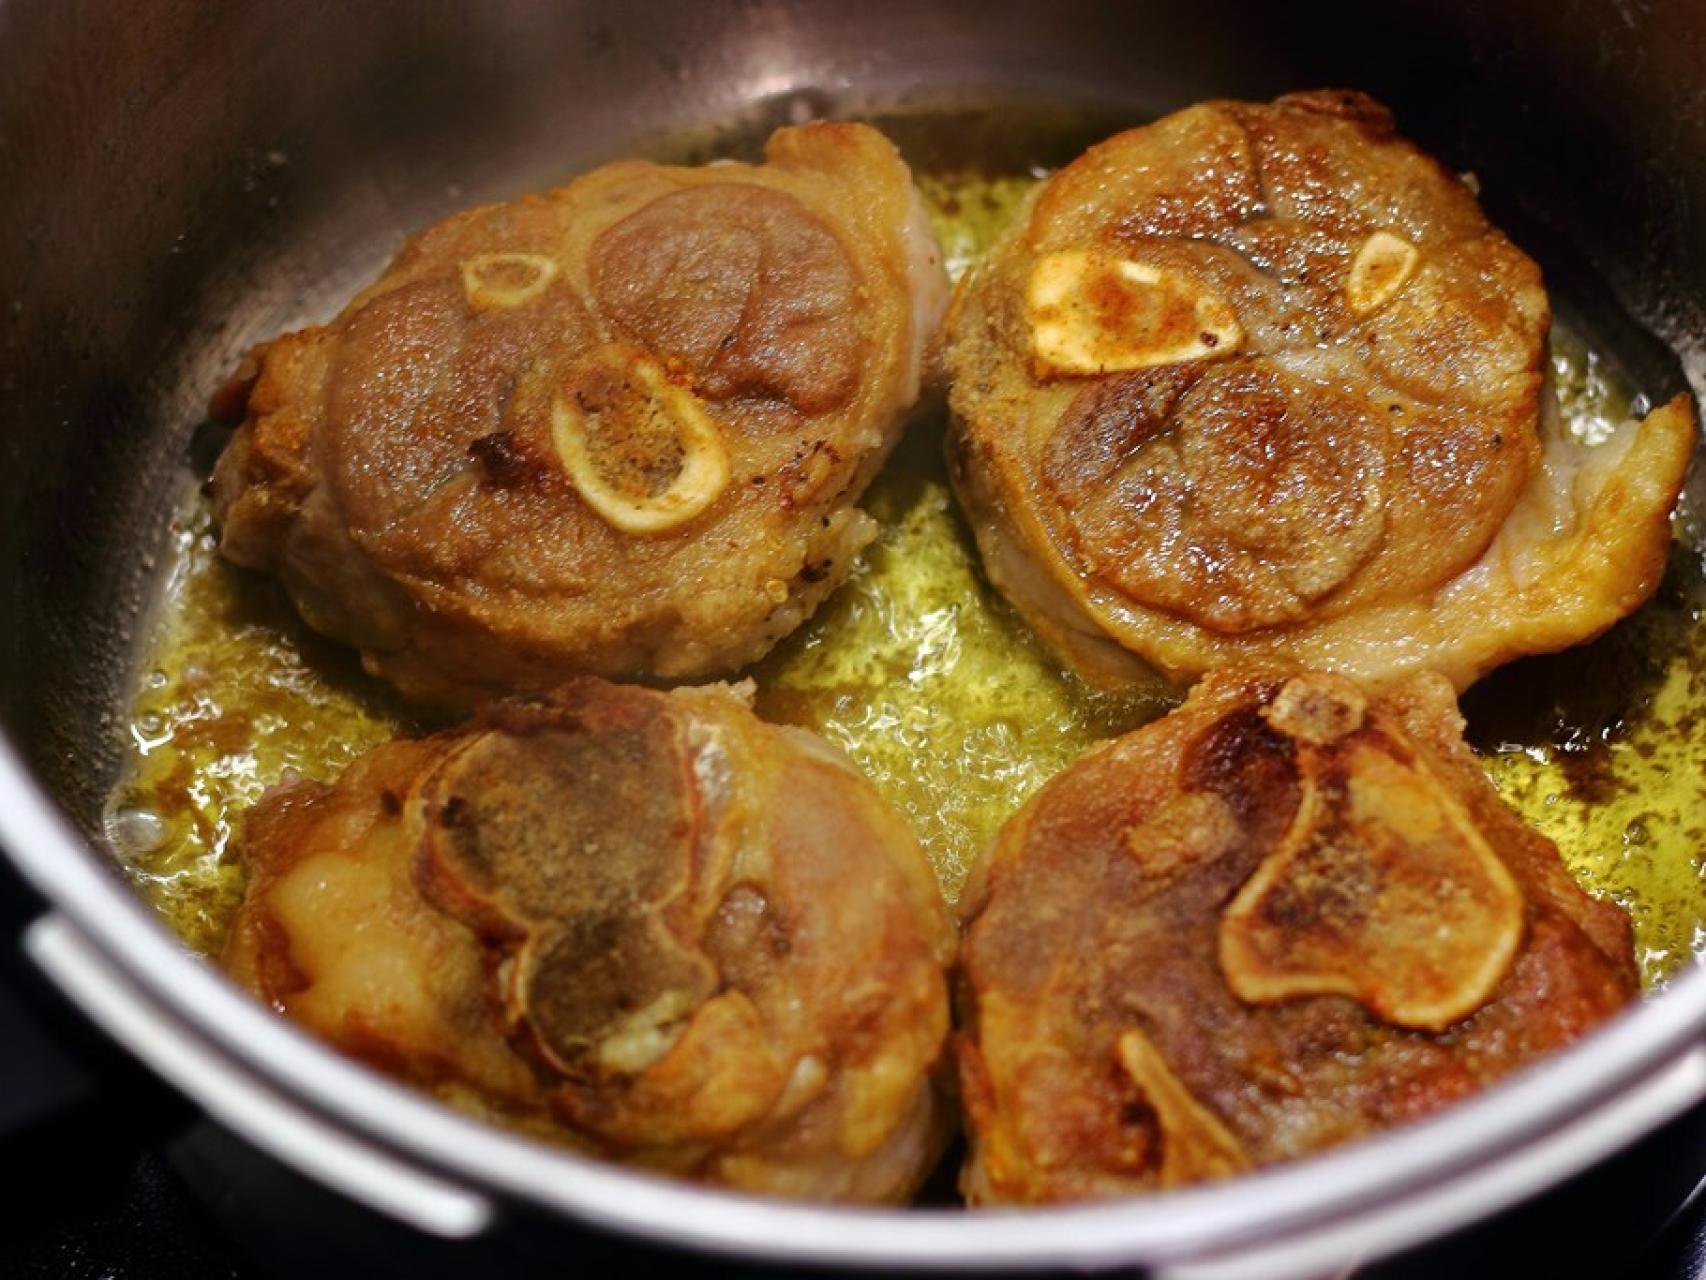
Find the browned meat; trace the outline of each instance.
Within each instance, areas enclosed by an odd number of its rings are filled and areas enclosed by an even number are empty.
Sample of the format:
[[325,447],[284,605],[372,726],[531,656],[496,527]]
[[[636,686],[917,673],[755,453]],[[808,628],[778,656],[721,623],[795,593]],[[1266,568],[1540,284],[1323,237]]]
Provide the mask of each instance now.
[[303,781],[272,789],[248,815],[240,844],[250,883],[224,959],[231,974],[260,998],[346,1052],[482,1115],[633,1164],[760,1193],[883,1202],[907,1197],[938,1157],[953,1119],[937,1088],[949,1014],[944,969],[953,957],[955,932],[915,838],[846,762],[810,734],[760,723],[734,693],[719,687],[659,693],[582,679],[547,697],[489,704],[467,728],[373,750],[332,786]]
[[1375,696],[1343,678],[1266,662],[1211,672],[1173,715],[1095,750],[1053,780],[1003,828],[966,896],[963,964],[970,1023],[959,1050],[972,1142],[962,1184],[975,1202],[1047,1202],[1138,1193],[1226,1175],[1315,1152],[1430,1113],[1572,1040],[1637,996],[1630,926],[1622,909],[1589,898],[1570,877],[1555,848],[1503,805],[1464,743],[1450,684],[1434,674],[1406,676]]
[[778,130],[762,167],[613,164],[544,195],[472,210],[425,231],[330,325],[280,337],[264,352],[240,429],[214,476],[225,554],[239,564],[278,572],[312,627],[361,647],[368,665],[412,696],[463,702],[483,691],[547,688],[569,674],[681,677],[734,669],[761,656],[842,581],[875,525],[853,505],[894,442],[919,393],[927,352],[947,296],[941,258],[905,165],[880,133],[852,124]]
[[956,482],[993,578],[1063,659],[1100,685],[1143,679],[1148,663],[1175,678],[1193,678],[1218,663],[1267,653],[1368,677],[1423,667],[1446,673],[1460,689],[1505,659],[1586,640],[1634,608],[1656,587],[1694,434],[1692,403],[1683,397],[1589,449],[1565,432],[1543,374],[1549,307],[1537,267],[1486,220],[1466,183],[1396,135],[1386,110],[1357,93],[1289,95],[1268,106],[1224,101],[1194,107],[1096,146],[1051,179],[958,295],[949,325]]

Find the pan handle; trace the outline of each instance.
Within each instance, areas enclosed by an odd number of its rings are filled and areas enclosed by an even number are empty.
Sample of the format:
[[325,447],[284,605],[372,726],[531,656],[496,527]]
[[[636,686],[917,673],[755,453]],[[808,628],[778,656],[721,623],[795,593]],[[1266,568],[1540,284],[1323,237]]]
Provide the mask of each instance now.
[[348,1134],[269,1085],[204,1042],[139,989],[65,917],[52,912],[29,925],[24,936],[25,951],[69,998],[144,1064],[191,1099],[222,1125],[267,1153],[331,1189],[411,1227],[443,1238],[468,1238],[482,1233],[497,1216],[493,1202],[484,1196],[408,1164],[391,1153]]

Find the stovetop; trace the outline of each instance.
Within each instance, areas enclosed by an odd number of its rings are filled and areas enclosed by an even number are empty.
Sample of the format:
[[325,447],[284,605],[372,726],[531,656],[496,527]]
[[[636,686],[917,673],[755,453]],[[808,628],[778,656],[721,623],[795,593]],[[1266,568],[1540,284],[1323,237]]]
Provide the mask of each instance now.
[[[612,1277],[689,1273],[697,1277],[752,1275],[757,1270],[667,1253],[520,1214],[507,1220],[495,1238],[453,1243],[422,1236],[328,1193],[228,1134],[102,1038],[35,973],[17,947],[21,927],[40,908],[0,859],[0,1169],[6,1188],[0,1220],[0,1276],[21,1280],[196,1280],[204,1277],[326,1278],[351,1274],[412,1280],[501,1273],[509,1280],[574,1272]],[[1699,1195],[1656,1240],[1628,1242],[1625,1266],[1593,1265],[1591,1280],[1706,1280],[1706,1195]],[[1520,1258],[1490,1253],[1466,1264],[1451,1262],[1452,1280],[1533,1275]],[[1399,1264],[1365,1277],[1370,1280],[1438,1274]],[[1549,1268],[1548,1280],[1569,1279]]]

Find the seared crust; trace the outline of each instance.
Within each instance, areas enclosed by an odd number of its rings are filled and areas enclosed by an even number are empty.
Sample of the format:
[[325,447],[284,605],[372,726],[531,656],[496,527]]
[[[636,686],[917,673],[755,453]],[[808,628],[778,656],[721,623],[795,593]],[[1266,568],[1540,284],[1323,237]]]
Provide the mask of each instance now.
[[1045,1202],[1139,1193],[1296,1158],[1426,1115],[1570,1041],[1637,996],[1629,920],[1620,908],[1588,898],[1566,871],[1555,847],[1503,805],[1464,743],[1450,685],[1435,675],[1408,676],[1375,696],[1342,678],[1256,662],[1209,674],[1173,715],[1096,750],[1045,786],[1002,830],[961,904],[968,923],[962,957],[969,1026],[958,1047],[972,1142],[962,1184],[974,1202]]
[[[1549,307],[1536,266],[1488,223],[1464,182],[1396,135],[1385,109],[1358,94],[1309,93],[1258,104],[1212,101],[1095,146],[1043,186],[984,264],[963,282],[949,320],[954,478],[993,579],[1062,658],[1094,683],[1115,686],[1144,678],[1146,663],[1189,681],[1220,662],[1273,654],[1371,679],[1432,668],[1461,688],[1501,661],[1590,639],[1655,589],[1695,433],[1691,401],[1681,397],[1592,451],[1568,440],[1543,377]],[[1577,566],[1614,559],[1624,571],[1581,574]]]
[[954,930],[917,842],[846,762],[803,732],[764,725],[724,688],[658,693],[581,679],[540,700],[491,703],[467,728],[370,752],[333,785],[298,782],[271,790],[246,818],[240,847],[250,880],[224,962],[239,983],[341,1049],[485,1115],[627,1162],[752,1191],[822,1199],[893,1202],[909,1196],[939,1155],[952,1119],[938,1086],[948,1015],[944,969],[954,956]]
[[685,677],[733,670],[759,657],[843,580],[875,526],[852,506],[887,454],[920,392],[926,357],[947,293],[942,264],[906,167],[882,135],[860,125],[815,125],[777,131],[763,164],[672,168],[634,161],[606,166],[558,190],[460,214],[414,237],[383,276],[329,325],[283,336],[263,352],[250,395],[221,394],[247,414],[213,479],[226,556],[280,575],[312,627],[361,647],[368,665],[411,696],[464,704],[483,692],[547,688],[568,675]]

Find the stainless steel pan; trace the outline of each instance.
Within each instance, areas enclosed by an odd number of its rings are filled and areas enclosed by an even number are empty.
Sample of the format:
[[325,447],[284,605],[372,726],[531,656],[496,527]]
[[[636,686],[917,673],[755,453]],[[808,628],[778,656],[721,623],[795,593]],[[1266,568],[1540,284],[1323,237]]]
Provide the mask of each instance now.
[[[302,4],[0,0],[0,726],[0,843],[53,906],[26,938],[34,958],[103,1026],[232,1129],[349,1195],[445,1237],[480,1233],[512,1202],[690,1247],[798,1262],[927,1267],[1121,1266],[1174,1276],[1314,1276],[1448,1234],[1594,1165],[1706,1099],[1706,973],[1694,972],[1577,1049],[1434,1121],[1304,1164],[1160,1199],[1044,1212],[840,1211],[740,1199],[618,1172],[477,1124],[339,1059],[245,999],[177,945],[123,886],[91,838],[114,765],[115,714],[171,498],[205,451],[193,434],[204,397],[247,344],[330,309],[412,229],[473,200],[541,183],[692,126],[953,98],[997,105],[1030,95],[1135,120],[1204,96],[1264,96],[1310,84],[1353,84],[1388,100],[1420,141],[1483,177],[1494,216],[1539,256],[1583,324],[1653,396],[1706,382],[1706,9],[1693,0],[1509,0],[1497,5],[984,0],[696,3]],[[1653,1175],[1656,1204],[1679,1195],[1675,1172]]]

